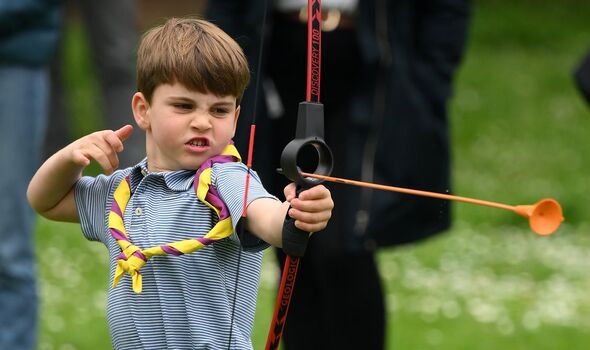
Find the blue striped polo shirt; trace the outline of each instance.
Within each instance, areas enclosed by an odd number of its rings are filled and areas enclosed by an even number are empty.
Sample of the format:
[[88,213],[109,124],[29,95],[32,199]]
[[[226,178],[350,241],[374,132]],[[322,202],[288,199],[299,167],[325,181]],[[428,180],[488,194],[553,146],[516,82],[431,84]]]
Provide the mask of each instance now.
[[[116,171],[110,176],[82,177],[75,186],[75,198],[83,234],[89,240],[102,242],[108,248],[110,265],[107,308],[107,319],[114,349],[252,349],[251,339],[263,250],[269,245],[246,232],[240,241],[235,232],[229,237],[193,253],[181,256],[153,256],[141,270],[143,278],[143,293],[133,293],[130,276],[126,273],[116,288],[111,288],[116,265],[115,260],[121,249],[108,231],[108,217],[114,190],[126,175],[130,174],[132,195],[124,214],[125,227],[133,243],[143,249],[176,241],[204,236],[213,226],[217,220],[215,213],[197,198],[193,186],[195,171],[186,170],[160,173],[148,173],[146,159],[134,167]],[[235,229],[242,212],[246,167],[240,161],[213,165],[212,170],[212,182],[229,209]],[[274,198],[263,187],[254,171],[251,178],[248,202],[264,197]]]

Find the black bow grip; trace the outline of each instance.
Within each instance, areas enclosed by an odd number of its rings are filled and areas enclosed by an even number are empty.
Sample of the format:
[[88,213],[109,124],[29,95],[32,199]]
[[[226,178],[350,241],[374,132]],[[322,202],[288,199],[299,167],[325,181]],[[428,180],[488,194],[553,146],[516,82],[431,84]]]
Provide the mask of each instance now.
[[[298,185],[297,195],[303,190],[310,188],[321,183],[322,180],[306,177],[301,174],[298,164],[298,157],[301,151],[310,147],[316,151],[317,157],[317,164],[313,173],[316,174],[330,176],[333,166],[333,157],[330,149],[323,139],[324,131],[324,120],[323,107],[322,103],[302,102],[299,105],[297,122],[296,137],[284,149],[281,156],[281,171],[285,176]],[[299,257],[304,256],[310,234],[295,227],[294,220],[287,215],[283,226],[282,249],[287,255]]]

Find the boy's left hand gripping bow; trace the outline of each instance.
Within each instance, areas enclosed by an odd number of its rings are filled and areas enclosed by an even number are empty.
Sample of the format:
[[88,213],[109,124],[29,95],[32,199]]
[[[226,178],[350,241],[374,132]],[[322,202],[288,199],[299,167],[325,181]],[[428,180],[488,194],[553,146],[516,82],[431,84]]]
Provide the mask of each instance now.
[[[289,143],[284,149],[281,156],[281,172],[288,178],[296,183],[298,187],[297,194],[320,183],[320,180],[303,176],[298,165],[299,156],[303,153],[309,154],[309,150],[315,150],[317,155],[317,166],[313,174],[330,174],[333,167],[333,157],[330,149],[323,139],[324,125],[323,104],[315,102],[300,102],[298,112],[296,138]],[[295,226],[295,220],[287,215],[284,222],[282,236],[282,250],[287,254],[275,306],[274,313],[267,340],[266,349],[277,349],[279,345],[286,319],[294,287],[300,259],[305,253],[309,237],[311,233],[303,231]]]

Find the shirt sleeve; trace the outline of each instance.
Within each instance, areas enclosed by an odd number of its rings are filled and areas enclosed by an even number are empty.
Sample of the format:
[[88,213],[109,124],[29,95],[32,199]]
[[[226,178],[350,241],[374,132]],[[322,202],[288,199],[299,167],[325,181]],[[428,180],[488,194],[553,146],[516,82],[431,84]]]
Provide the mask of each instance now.
[[124,175],[119,171],[110,176],[100,175],[96,177],[84,176],[75,184],[75,200],[80,220],[81,229],[85,237],[91,241],[99,241],[106,245],[108,241],[108,215],[112,201],[112,193],[114,190],[114,185],[119,183],[123,179]]
[[[242,235],[237,237],[241,230],[238,226],[242,216],[246,176],[248,169],[243,163],[237,162],[228,163],[215,164],[212,169],[212,181],[216,188],[221,198],[228,207],[232,220],[232,224],[234,228],[234,232],[229,238],[235,241],[238,241],[246,251],[259,251],[265,249],[270,245],[245,229]],[[259,177],[255,171],[251,171],[247,202],[248,206],[253,201],[260,198],[272,198],[278,200],[275,196],[271,195],[263,186]]]

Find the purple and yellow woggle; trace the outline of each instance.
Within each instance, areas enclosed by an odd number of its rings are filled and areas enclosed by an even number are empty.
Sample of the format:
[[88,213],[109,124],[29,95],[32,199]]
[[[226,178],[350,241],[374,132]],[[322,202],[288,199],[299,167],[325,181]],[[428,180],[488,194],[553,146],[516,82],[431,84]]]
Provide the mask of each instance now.
[[125,228],[123,217],[128,203],[132,195],[129,177],[124,178],[115,191],[112,205],[109,215],[109,228],[112,236],[118,243],[122,251],[117,257],[117,264],[113,284],[114,288],[125,273],[129,273],[132,279],[133,290],[137,293],[142,293],[142,277],[139,271],[152,256],[169,254],[177,256],[194,252],[221,239],[225,238],[232,234],[233,227],[228,208],[221,199],[216,189],[211,183],[211,168],[213,164],[235,161],[241,161],[239,153],[233,145],[228,145],[220,155],[209,158],[200,166],[195,175],[194,187],[197,197],[215,212],[219,220],[209,232],[202,237],[187,240],[183,240],[142,250],[131,242]]

